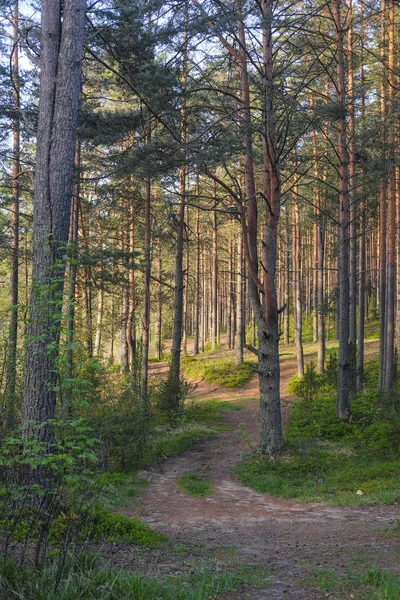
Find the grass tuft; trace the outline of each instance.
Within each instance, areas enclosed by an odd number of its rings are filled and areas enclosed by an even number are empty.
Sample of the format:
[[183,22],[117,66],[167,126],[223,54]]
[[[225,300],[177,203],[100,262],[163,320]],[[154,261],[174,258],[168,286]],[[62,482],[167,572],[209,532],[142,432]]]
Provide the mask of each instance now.
[[206,355],[190,356],[182,358],[182,366],[186,375],[197,380],[203,379],[210,382],[225,388],[236,388],[241,387],[247,383],[251,378],[253,374],[254,362],[249,360],[244,361],[243,365],[237,366],[234,360],[217,358]]
[[210,495],[212,492],[212,488],[210,480],[204,476],[199,475],[195,473],[187,473],[178,478],[177,483],[177,488],[191,496],[198,497],[202,497]]
[[216,573],[208,569],[188,575],[171,576],[162,581],[143,577],[127,571],[113,569],[102,565],[96,557],[86,555],[77,559],[69,564],[64,577],[56,589],[55,585],[56,569],[48,569],[41,571],[25,568],[21,568],[19,564],[6,560],[0,560],[0,598],[22,598],[26,600],[79,600],[83,598],[87,600],[140,600],[205,600],[221,598],[239,590],[242,585],[268,585],[266,572],[242,570],[231,573]]

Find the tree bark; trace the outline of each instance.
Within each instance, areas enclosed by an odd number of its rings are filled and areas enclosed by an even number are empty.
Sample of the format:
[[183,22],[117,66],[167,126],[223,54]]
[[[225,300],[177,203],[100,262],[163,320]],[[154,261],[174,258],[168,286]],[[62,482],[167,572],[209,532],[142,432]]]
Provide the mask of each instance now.
[[12,36],[13,48],[11,59],[11,72],[13,91],[13,148],[12,171],[11,237],[10,258],[10,284],[9,299],[10,305],[6,373],[6,390],[5,399],[7,415],[6,421],[9,429],[13,428],[16,423],[17,404],[16,391],[17,365],[18,317],[19,249],[19,212],[20,190],[19,180],[20,172],[20,94],[19,71],[19,52],[18,48],[19,38],[19,5],[18,0],[14,0]]
[[293,273],[294,309],[295,342],[297,361],[297,368],[298,376],[301,377],[304,375],[304,357],[302,341],[302,304],[301,281],[301,244],[300,221],[300,217],[298,201],[295,199],[293,206]]
[[[195,286],[195,305],[194,328],[194,355],[198,355],[199,351],[200,327],[201,297],[201,251],[200,228],[200,210],[197,208],[196,221],[196,263]],[[199,195],[199,178],[197,175],[197,195]]]
[[[42,0],[41,56],[40,61],[41,72],[35,179],[33,222],[32,287],[30,302],[30,317],[27,329],[24,387],[22,406],[23,425],[27,439],[36,436],[50,451],[53,438],[52,431],[48,421],[56,416],[56,384],[58,367],[57,363],[65,265],[65,245],[68,239],[80,87],[80,83],[86,9],[84,0],[65,0],[62,10],[60,0]],[[35,480],[43,481],[43,472],[36,470],[32,475]],[[34,424],[42,425],[36,431]]]
[[395,379],[394,335],[395,329],[395,307],[396,285],[396,167],[395,145],[396,141],[394,133],[395,124],[398,117],[395,113],[394,106],[394,99],[395,83],[394,79],[395,61],[395,22],[394,1],[389,0],[388,54],[389,104],[388,116],[390,130],[389,139],[389,166],[387,224],[387,280],[385,326],[385,365],[382,389],[387,395],[392,390]]
[[[179,172],[178,210],[177,210],[175,230],[175,241],[176,245],[175,254],[175,273],[174,280],[175,290],[174,295],[173,326],[171,356],[171,361],[169,373],[169,379],[172,390],[178,390],[180,385],[181,350],[182,340],[183,316],[184,277],[183,268],[184,240],[184,227],[187,171],[186,156],[182,156],[182,161]],[[185,149],[187,138],[187,126],[186,103],[185,97],[187,85],[188,71],[188,6],[185,2],[184,14],[185,22],[185,26],[183,46],[183,61],[182,84],[183,96],[181,110],[181,140],[183,149]],[[172,400],[171,405],[174,411],[179,409],[179,399],[176,395]]]
[[149,176],[146,181],[145,197],[144,202],[144,238],[143,261],[143,284],[144,288],[143,301],[142,328],[142,346],[141,369],[141,381],[140,392],[141,408],[143,416],[147,421],[149,412],[148,391],[148,367],[150,334],[150,291],[151,269],[151,181]]
[[158,241],[157,248],[157,252],[158,256],[157,263],[158,289],[157,287],[157,307],[155,321],[155,356],[157,360],[161,360],[162,356],[162,310],[163,306],[162,283],[161,284],[162,276],[162,266],[161,245]]
[[76,147],[75,160],[76,169],[71,208],[70,224],[69,233],[69,243],[70,247],[68,269],[68,286],[66,336],[66,352],[67,374],[68,383],[64,392],[63,413],[67,414],[71,412],[72,392],[72,383],[74,372],[74,353],[73,349],[74,339],[76,295],[77,262],[78,254],[78,238],[80,195],[80,144],[78,140]]
[[325,361],[325,324],[324,291],[324,266],[325,244],[325,225],[321,218],[317,228],[318,240],[318,257],[317,286],[318,292],[317,296],[318,308],[318,329],[317,352],[317,374],[323,374]]
[[136,326],[135,322],[136,300],[136,289],[135,272],[134,255],[136,248],[135,215],[133,200],[131,204],[128,208],[129,220],[128,239],[126,244],[126,248],[130,255],[128,260],[129,264],[129,284],[126,292],[127,294],[126,306],[124,306],[123,323],[125,327],[125,333],[127,352],[128,356],[126,368],[132,373],[135,367],[136,347]]
[[212,311],[211,320],[212,328],[211,343],[212,349],[215,349],[218,335],[218,302],[219,298],[218,291],[218,225],[216,207],[217,200],[216,197],[216,182],[213,180],[213,189],[214,209],[212,217]]
[[284,344],[289,344],[289,333],[290,311],[290,244],[290,238],[289,215],[287,211],[286,216],[286,221],[285,244],[285,267],[284,271],[285,275],[284,280],[284,303],[285,307],[284,314],[284,323],[283,327],[284,333]]
[[[360,209],[360,231],[359,254],[359,277],[358,300],[358,341],[356,391],[361,391],[364,385],[364,347],[365,327],[366,305],[366,191],[364,183],[364,173],[362,173],[362,179],[363,183],[362,190],[362,196],[363,198]],[[363,49],[361,49],[360,83],[361,91],[361,125],[364,125],[365,113],[365,97],[364,54]],[[361,34],[364,32],[362,27]]]
[[100,355],[101,342],[102,334],[103,323],[104,303],[104,292],[102,278],[103,280],[103,274],[101,277],[100,288],[98,294],[97,310],[96,329],[95,342],[93,351],[93,355],[97,357]]
[[357,188],[356,167],[356,138],[355,115],[354,84],[353,61],[353,19],[352,0],[348,1],[348,17],[349,22],[348,33],[348,84],[349,106],[349,183],[350,200],[349,249],[350,254],[349,258],[350,276],[349,284],[350,288],[349,321],[350,367],[350,377],[351,395],[355,396],[357,390],[356,377],[357,335],[357,322],[356,318],[357,296],[357,201],[356,192]]
[[341,0],[334,0],[333,9],[333,15],[336,32],[337,85],[337,102],[340,115],[337,122],[338,134],[338,153],[340,162],[339,169],[339,184],[340,188],[339,199],[339,217],[340,221],[339,240],[339,341],[337,411],[337,416],[342,420],[348,419],[350,415],[350,375],[349,314],[350,291],[349,280],[349,228],[350,222],[349,187],[349,159],[347,147],[346,100],[346,85],[344,51],[343,30],[341,12]]
[[239,366],[243,363],[243,292],[243,255],[242,251],[243,243],[241,234],[239,233],[237,244],[237,264],[236,287],[236,365]]
[[[386,271],[387,263],[386,259],[387,255],[387,198],[386,181],[382,181],[380,189],[379,202],[379,367],[378,386],[381,391],[384,389],[386,357],[386,300],[387,288]],[[387,76],[386,62],[387,58],[386,53],[386,0],[381,0],[381,58],[383,69],[381,84],[381,114],[382,122],[381,124],[384,147],[386,144],[386,119],[387,115],[386,104],[386,96],[387,88],[386,84]]]

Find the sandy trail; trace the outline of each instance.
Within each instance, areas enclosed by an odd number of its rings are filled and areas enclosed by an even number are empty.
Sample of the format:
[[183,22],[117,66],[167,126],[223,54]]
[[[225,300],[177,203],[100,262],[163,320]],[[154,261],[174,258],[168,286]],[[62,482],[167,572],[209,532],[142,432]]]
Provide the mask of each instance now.
[[[162,462],[145,473],[150,486],[142,493],[138,507],[123,511],[125,515],[138,517],[169,536],[169,547],[159,553],[156,561],[137,555],[135,559],[149,573],[172,573],[187,569],[195,569],[196,561],[209,561],[223,568],[240,564],[256,564],[270,572],[270,585],[262,589],[243,589],[239,593],[227,595],[231,600],[282,598],[313,600],[327,596],[316,590],[312,583],[312,572],[322,567],[344,574],[351,565],[360,560],[370,561],[392,571],[399,572],[400,539],[384,531],[393,528],[400,514],[396,507],[337,507],[320,504],[303,504],[258,493],[241,485],[234,476],[234,468],[249,447],[237,430],[240,425],[253,445],[257,443],[257,380],[255,376],[243,389],[231,391],[201,381],[195,392],[196,399],[218,398],[234,403],[241,402],[242,410],[223,410],[223,423],[229,430],[221,432],[214,438],[202,441],[185,454]],[[176,478],[190,472],[207,474],[213,485],[213,495],[205,498],[192,498],[177,489]],[[286,421],[291,401],[284,398],[282,404],[283,416]],[[293,364],[283,371],[283,385],[293,373]],[[152,365],[153,372],[164,373],[167,365]],[[173,547],[185,549],[182,553],[174,553]]]

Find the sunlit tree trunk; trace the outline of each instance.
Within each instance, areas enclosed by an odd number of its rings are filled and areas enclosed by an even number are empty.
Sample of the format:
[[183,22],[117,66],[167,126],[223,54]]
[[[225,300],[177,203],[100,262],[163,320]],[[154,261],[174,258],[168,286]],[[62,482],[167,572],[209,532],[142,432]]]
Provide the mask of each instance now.
[[[41,36],[39,117],[37,138],[33,218],[32,287],[30,302],[30,317],[27,329],[24,388],[22,407],[23,426],[27,437],[34,435],[51,450],[53,437],[51,427],[47,422],[56,416],[56,398],[57,364],[65,264],[65,246],[68,240],[75,152],[86,7],[84,0],[65,0],[62,8],[59,0],[43,0],[41,6]],[[48,486],[48,473],[36,468],[31,476]],[[41,424],[40,428],[34,431],[32,423]]]
[[236,283],[236,365],[240,366],[243,362],[243,339],[244,337],[243,332],[244,328],[243,321],[243,256],[242,250],[243,244],[241,235],[239,233],[237,244],[237,263],[236,270],[237,268]]
[[389,137],[389,169],[387,223],[387,278],[385,328],[385,367],[382,388],[384,392],[389,393],[393,388],[395,377],[394,339],[395,327],[396,269],[396,198],[395,139],[394,130],[398,117],[395,113],[394,105],[395,95],[395,13],[393,0],[389,0],[388,54],[388,64],[389,92],[388,96],[389,106],[388,115],[390,132]]
[[300,221],[300,217],[298,201],[296,199],[293,204],[293,273],[294,309],[295,343],[296,348],[297,364],[297,368],[298,376],[301,377],[304,375],[304,359],[302,339],[302,301],[301,278],[301,244]]
[[352,0],[348,1],[348,19],[349,21],[347,45],[348,49],[348,84],[349,106],[349,182],[350,201],[349,248],[350,285],[349,326],[350,361],[351,393],[353,397],[356,393],[356,364],[357,342],[357,325],[356,318],[357,296],[357,206],[356,149],[355,106],[355,99],[353,63],[353,19]]
[[211,325],[212,330],[211,337],[211,343],[212,349],[215,349],[218,335],[218,302],[219,298],[218,289],[218,227],[216,207],[216,184],[213,180],[213,187],[214,209],[212,217],[212,290],[211,294],[212,300]]
[[[199,352],[200,329],[201,304],[201,251],[200,228],[200,212],[197,208],[196,221],[196,262],[195,285],[195,305],[194,328],[194,353],[196,356]],[[199,179],[197,176],[197,192],[199,187]]]
[[[386,304],[387,286],[386,273],[387,263],[386,259],[387,249],[387,197],[386,180],[382,180],[381,184],[379,198],[379,369],[378,386],[380,390],[384,390],[386,358]],[[385,67],[387,58],[386,45],[386,0],[381,0],[381,58],[383,71],[381,82],[381,107],[382,129],[382,135],[385,147],[386,141],[386,119],[387,115],[386,106],[386,90],[387,71]]]

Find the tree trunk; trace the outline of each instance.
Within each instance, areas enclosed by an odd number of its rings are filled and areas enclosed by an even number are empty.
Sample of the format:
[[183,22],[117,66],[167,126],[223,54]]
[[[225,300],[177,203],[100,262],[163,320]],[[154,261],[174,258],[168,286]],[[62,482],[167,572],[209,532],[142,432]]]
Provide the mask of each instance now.
[[13,50],[11,60],[11,71],[13,90],[13,148],[12,171],[11,237],[10,258],[10,284],[9,299],[10,303],[9,324],[7,351],[6,380],[6,390],[5,399],[7,415],[7,423],[8,429],[14,428],[16,421],[17,404],[16,393],[17,357],[18,325],[18,285],[19,269],[18,265],[19,257],[19,209],[20,187],[19,183],[20,169],[20,101],[19,66],[18,44],[19,40],[19,5],[18,0],[14,0],[13,19]]
[[[41,72],[33,218],[32,290],[30,301],[30,317],[27,329],[24,387],[22,406],[23,425],[26,437],[36,436],[39,441],[46,443],[47,451],[51,450],[53,435],[48,421],[56,416],[56,398],[57,364],[65,264],[65,245],[68,240],[76,135],[80,90],[81,65],[84,39],[85,0],[65,0],[62,10],[59,0],[42,0],[41,55],[40,62]],[[48,486],[48,474],[37,468],[31,476],[36,480]],[[32,423],[42,425],[37,430]]]
[[186,226],[185,255],[184,284],[183,309],[183,319],[182,344],[183,356],[187,356],[188,352],[187,347],[187,339],[189,332],[189,275],[190,245],[189,241],[190,221],[189,208],[190,207],[186,206]]
[[236,366],[243,364],[243,311],[243,255],[242,250],[243,244],[241,235],[239,233],[237,245],[237,265],[236,288]]
[[[179,398],[176,394],[178,393],[180,382],[181,350],[182,338],[183,316],[184,275],[183,270],[184,238],[184,228],[186,185],[187,170],[186,157],[182,156],[183,161],[180,167],[179,175],[178,210],[176,215],[175,238],[176,247],[175,262],[175,275],[174,280],[175,288],[174,299],[173,322],[172,344],[171,353],[171,361],[169,373],[169,380],[175,395],[172,399],[171,406],[175,412],[179,407]],[[187,141],[187,121],[185,95],[187,86],[188,70],[188,34],[187,30],[188,22],[188,7],[186,2],[184,11],[185,27],[183,47],[183,61],[182,84],[183,95],[181,111],[181,141],[184,149]]]
[[317,297],[318,309],[318,329],[317,352],[317,374],[323,374],[325,361],[325,325],[324,292],[324,266],[325,244],[325,225],[321,219],[317,226],[318,241],[318,268],[317,287],[318,293]]
[[212,295],[212,311],[211,320],[212,328],[211,343],[212,349],[215,349],[218,335],[218,299],[219,301],[218,292],[218,227],[216,207],[216,184],[213,180],[213,187],[214,209],[212,217]]
[[[358,300],[358,343],[356,388],[358,392],[363,389],[364,383],[364,348],[365,326],[366,302],[366,191],[364,183],[364,173],[362,173],[362,182],[363,180],[362,195],[363,199],[360,209],[360,230],[359,253],[359,277]],[[365,117],[365,88],[364,65],[364,53],[362,47],[361,52],[360,85],[362,91],[361,96],[361,126],[363,126]],[[361,34],[364,32],[362,28]]]
[[284,312],[284,324],[283,328],[284,332],[284,344],[289,344],[289,339],[290,303],[290,254],[289,215],[290,214],[286,213],[286,222],[285,245],[285,267],[284,271],[285,275],[284,282],[285,291],[284,292],[284,303],[285,307]]
[[394,100],[395,82],[394,78],[395,60],[395,24],[394,1],[390,0],[389,5],[388,57],[389,103],[388,117],[390,125],[389,144],[389,167],[387,225],[387,276],[385,331],[385,366],[382,390],[388,394],[393,388],[395,377],[394,338],[395,326],[396,268],[396,165],[395,145],[396,141],[393,131],[398,117],[395,113],[394,106]]
[[68,267],[68,286],[66,336],[66,352],[67,374],[68,384],[64,392],[63,413],[67,414],[71,412],[72,392],[72,381],[74,373],[74,350],[73,352],[75,319],[77,265],[78,251],[78,235],[79,217],[80,195],[80,144],[78,140],[76,147],[75,160],[76,169],[71,208],[69,235],[70,255]]
[[157,246],[157,252],[158,256],[157,263],[157,274],[158,278],[157,297],[157,308],[155,322],[155,356],[157,360],[161,360],[162,356],[162,306],[163,302],[162,293],[162,265],[161,246],[160,241]]
[[263,279],[263,297],[260,314],[256,285],[252,285],[252,294],[253,308],[257,318],[259,333],[259,343],[258,354],[259,358],[260,390],[261,452],[268,454],[273,454],[280,450],[283,444],[280,398],[280,374],[279,351],[278,311],[275,280],[278,227],[280,211],[280,177],[274,99],[272,31],[273,13],[271,0],[261,0],[260,4],[263,22],[262,36],[263,45],[264,87],[265,85],[263,147],[264,169],[263,185],[265,201],[265,220],[262,255]]
[[[196,263],[195,286],[195,305],[194,328],[194,355],[198,355],[199,351],[200,325],[201,299],[201,252],[200,229],[200,210],[197,208],[196,221]],[[197,195],[199,195],[199,179],[197,175]]]
[[129,285],[127,291],[127,299],[123,321],[123,325],[125,325],[125,334],[128,357],[126,368],[133,373],[135,366],[136,344],[136,327],[135,321],[136,299],[135,267],[133,256],[136,248],[135,229],[135,213],[133,203],[128,208],[129,220],[128,239],[126,243],[126,247],[130,256],[128,260],[129,266]]
[[350,272],[349,291],[350,295],[349,314],[349,331],[350,359],[351,395],[355,396],[357,390],[356,381],[357,332],[356,310],[357,300],[357,225],[356,221],[357,217],[357,204],[356,191],[357,187],[356,170],[356,139],[355,116],[354,83],[353,64],[354,60],[353,55],[353,21],[352,0],[349,0],[348,5],[349,10],[348,15],[349,24],[348,33],[348,83],[349,105],[349,173],[350,205],[350,222],[349,226],[350,244],[349,248],[350,254],[349,260]]
[[294,313],[295,335],[295,341],[297,360],[297,368],[298,376],[301,377],[304,375],[304,358],[302,340],[302,305],[301,282],[301,245],[300,222],[300,215],[298,201],[295,199],[293,206],[293,280],[294,284],[293,288],[294,292]]
[[349,308],[350,298],[349,275],[349,233],[350,215],[348,183],[349,179],[349,160],[347,147],[346,100],[346,88],[343,31],[341,13],[341,0],[334,0],[333,9],[334,24],[336,29],[337,88],[337,101],[340,114],[337,125],[338,131],[338,152],[340,163],[339,169],[340,179],[339,185],[340,189],[339,199],[340,203],[339,217],[340,221],[339,242],[339,341],[338,374],[337,416],[343,420],[348,419],[350,415],[350,357],[349,334]]
[[[379,369],[378,386],[381,391],[384,389],[386,353],[386,295],[387,283],[386,279],[387,227],[387,198],[386,181],[382,181],[380,190],[379,205]],[[385,67],[387,58],[386,53],[386,0],[381,0],[381,58],[383,69],[381,84],[381,101],[382,135],[385,148],[387,140],[386,137],[386,89],[387,71]]]
[[150,291],[151,269],[151,184],[150,177],[147,177],[146,184],[144,206],[144,238],[143,261],[143,304],[142,327],[142,345],[141,368],[141,381],[140,392],[141,408],[143,416],[147,420],[149,411],[148,400],[148,367],[150,334]]
[[100,288],[98,294],[97,313],[95,342],[93,351],[93,355],[97,357],[100,355],[101,340],[102,334],[103,323],[104,303],[103,275],[102,273],[101,277]]

